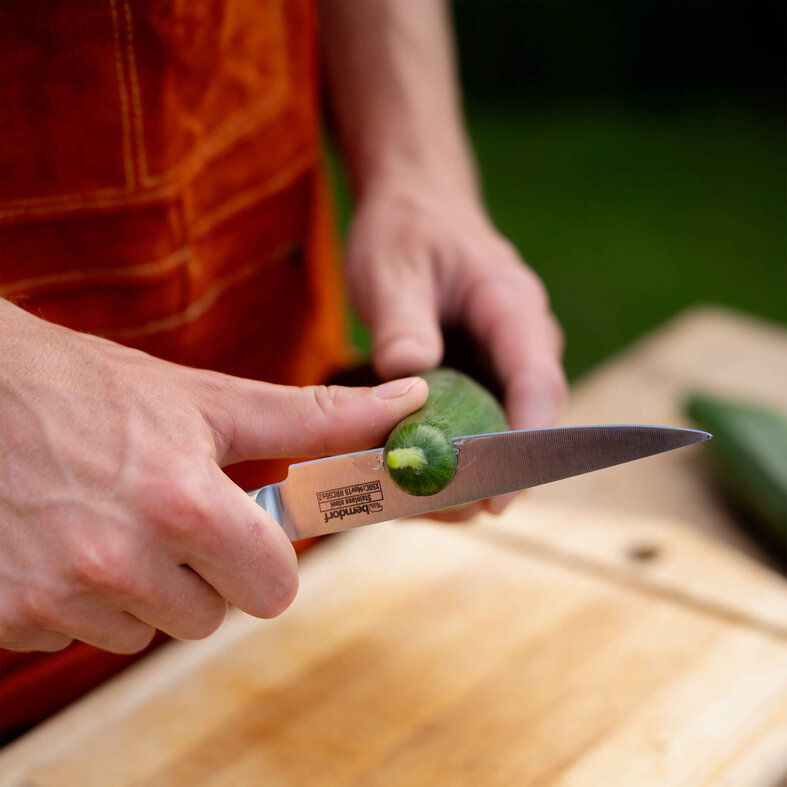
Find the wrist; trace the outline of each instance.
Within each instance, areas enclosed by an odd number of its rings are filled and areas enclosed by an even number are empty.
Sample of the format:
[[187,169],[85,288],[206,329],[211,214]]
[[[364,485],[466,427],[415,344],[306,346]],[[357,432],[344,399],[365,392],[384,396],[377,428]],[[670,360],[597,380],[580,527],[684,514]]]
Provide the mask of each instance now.
[[395,138],[382,139],[376,135],[369,135],[377,141],[355,156],[352,175],[355,197],[358,202],[373,194],[411,192],[449,196],[454,200],[480,204],[480,191],[476,168],[466,140],[458,133],[428,133],[408,132],[400,127]]
[[450,216],[468,226],[491,226],[482,198],[474,182],[461,182],[436,172],[431,172],[408,166],[401,165],[381,168],[368,178],[363,189],[356,194],[355,215],[398,216],[400,221],[432,222],[441,217]]

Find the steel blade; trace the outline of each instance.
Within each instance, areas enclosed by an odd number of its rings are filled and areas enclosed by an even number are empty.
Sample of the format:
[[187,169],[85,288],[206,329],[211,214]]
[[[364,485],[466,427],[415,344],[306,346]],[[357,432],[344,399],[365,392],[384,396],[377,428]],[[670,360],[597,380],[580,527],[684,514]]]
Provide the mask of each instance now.
[[458,450],[457,472],[450,484],[438,494],[422,497],[409,495],[394,485],[384,472],[381,448],[291,465],[287,480],[266,489],[266,500],[258,499],[280,523],[292,541],[403,517],[419,515],[590,472],[693,444],[709,438],[709,434],[699,430],[643,425],[600,425],[513,431],[456,438],[453,442]]

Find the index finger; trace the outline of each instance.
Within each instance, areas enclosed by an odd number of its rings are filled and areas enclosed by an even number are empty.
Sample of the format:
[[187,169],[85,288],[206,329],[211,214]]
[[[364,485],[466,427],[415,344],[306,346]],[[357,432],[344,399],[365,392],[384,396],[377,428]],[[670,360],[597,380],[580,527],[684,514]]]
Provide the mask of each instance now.
[[[263,509],[255,503],[216,466],[213,481],[199,506],[191,510],[191,525],[186,524],[171,542],[170,551],[178,562],[189,566],[225,599],[249,614],[262,618],[274,617],[287,608],[296,594],[298,585],[296,556],[291,543],[278,523]],[[193,495],[187,505],[192,505]]]

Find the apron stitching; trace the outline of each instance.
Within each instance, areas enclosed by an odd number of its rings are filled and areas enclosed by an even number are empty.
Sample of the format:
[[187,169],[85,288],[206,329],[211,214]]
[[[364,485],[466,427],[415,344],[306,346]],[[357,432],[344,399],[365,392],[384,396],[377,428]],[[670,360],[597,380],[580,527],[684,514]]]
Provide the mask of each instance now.
[[[29,205],[36,205],[44,203],[55,203],[79,198],[85,200],[108,197],[113,195],[118,197],[127,195],[128,191],[127,187],[122,188],[112,187],[86,192],[74,192],[65,194],[48,196],[19,198],[10,199],[2,201],[1,206],[8,206],[9,208],[22,207]],[[12,211],[0,211],[0,216],[8,215]],[[81,204],[81,202],[77,203],[75,200],[74,204]]]
[[[126,165],[131,167],[132,185],[123,189],[109,188],[88,192],[75,192],[59,195],[13,199],[0,202],[0,218],[45,213],[50,210],[61,211],[92,207],[105,207],[136,204],[154,200],[177,188],[178,184],[173,182],[176,177],[191,172],[205,160],[222,152],[221,143],[238,141],[242,133],[251,131],[255,124],[268,118],[283,107],[291,93],[287,69],[279,68],[279,78],[270,91],[223,121],[215,130],[185,155],[183,160],[153,178],[148,174],[142,134],[143,121],[131,26],[131,17],[127,0],[123,0],[128,24],[127,35],[130,64],[129,73],[131,83],[135,121],[134,127],[142,183],[150,188],[170,179],[170,182],[151,191],[129,198],[128,193],[134,186],[133,156],[129,155]],[[126,103],[124,126],[129,126],[127,89],[121,60],[118,66]],[[283,38],[281,4],[277,4],[278,13],[276,18]],[[131,149],[130,130],[127,146]],[[116,0],[110,0],[114,12]],[[36,206],[30,211],[24,209],[28,206]],[[248,120],[254,122],[249,128]]]
[[112,14],[114,49],[120,101],[123,139],[123,154],[126,177],[126,187],[130,192],[135,186],[135,173],[132,155],[128,96],[123,63],[118,16],[116,5],[116,0],[109,0]]
[[215,227],[243,210],[248,208],[271,195],[284,190],[313,165],[316,161],[315,151],[310,147],[298,155],[286,168],[278,172],[260,185],[238,192],[220,205],[203,215],[191,225],[190,236],[196,239],[201,237]]
[[[180,184],[171,182],[152,190],[131,195],[124,189],[109,189],[81,194],[77,193],[47,197],[7,200],[0,204],[0,218],[18,215],[44,213],[50,210],[64,211],[74,209],[92,207],[105,207],[143,203],[155,200],[177,190]],[[208,158],[214,151],[208,150],[212,145],[205,144],[201,149],[199,158]],[[185,165],[189,169],[196,168],[200,161],[192,161]],[[255,120],[264,120],[267,115],[259,115]],[[26,206],[31,206],[31,210],[25,210]],[[5,205],[10,209],[2,209]]]
[[[54,211],[64,211],[85,208],[99,208],[143,204],[165,197],[170,196],[177,192],[178,188],[177,184],[169,184],[153,190],[131,195],[124,191],[114,191],[104,196],[99,196],[97,192],[89,195],[68,195],[70,198],[76,196],[80,197],[64,204],[53,204],[56,198],[47,198],[48,202],[44,204],[29,206],[23,205],[6,210],[0,209],[0,219],[20,215],[32,215]],[[280,172],[276,172],[257,188],[262,190],[266,188],[266,184],[273,180],[279,180]]]
[[0,296],[6,296],[20,290],[28,291],[54,285],[75,282],[81,283],[106,279],[128,279],[143,278],[151,274],[164,273],[176,268],[191,258],[191,250],[188,246],[184,246],[159,259],[136,265],[119,266],[114,268],[91,270],[79,269],[54,273],[18,280],[0,287]]
[[[129,6],[129,0],[123,0],[127,24],[128,48],[140,170],[140,179],[143,185],[149,187],[156,186],[169,179],[175,179],[198,166],[202,161],[221,151],[221,144],[228,140],[238,139],[247,121],[251,118],[257,121],[270,115],[285,104],[285,100],[290,94],[290,84],[288,72],[283,66],[278,69],[276,81],[268,92],[227,118],[179,161],[175,164],[154,177],[148,171],[144,148],[144,126],[142,105],[134,52],[132,18]],[[277,2],[275,18],[279,40],[286,40],[281,4]]]
[[[108,207],[149,202],[164,196],[174,190],[173,186],[159,188],[149,192],[134,194],[130,195],[126,189],[109,189],[92,192],[70,194],[44,198],[30,198],[30,203],[23,200],[5,202],[1,205],[11,205],[9,210],[0,210],[0,218],[18,215],[31,215],[53,211],[65,211],[75,209],[93,207]],[[26,210],[26,206],[30,206],[30,210]]]
[[300,248],[300,244],[286,243],[278,247],[264,259],[249,263],[235,270],[227,276],[215,279],[199,298],[193,301],[183,310],[172,315],[135,326],[104,331],[91,331],[91,333],[113,339],[126,340],[141,334],[149,334],[172,330],[200,318],[228,291],[266,268],[272,263],[280,262],[291,256]]
[[[126,91],[124,72],[121,58],[118,21],[115,4],[115,0],[109,0],[112,16],[115,58],[120,104],[120,109],[123,139],[123,153],[126,184],[123,188],[111,187],[99,189],[89,192],[74,192],[58,195],[10,199],[0,202],[0,206],[9,207],[54,203],[86,196],[94,197],[114,195],[118,196],[133,190],[135,183],[135,177],[133,163],[131,156],[128,114],[128,102]],[[5,211],[0,210],[0,217],[10,214]]]
[[[287,167],[258,186],[238,193],[201,217],[191,226],[189,234],[192,239],[197,240],[222,223],[238,213],[271,196],[283,191],[308,170],[310,165],[316,163],[316,154],[311,147],[299,154]],[[8,283],[0,287],[0,297],[22,290],[27,291],[70,282],[88,282],[127,277],[138,278],[175,268],[182,263],[190,261],[192,257],[190,247],[184,246],[161,258],[141,264],[91,270],[78,269],[33,277]]]
[[140,179],[144,185],[147,181],[147,167],[144,144],[144,129],[139,84],[137,74],[134,47],[132,18],[128,0],[123,1],[126,23],[126,39],[129,67],[132,101],[132,109],[134,117],[134,126],[140,174]]
[[220,153],[225,149],[222,145],[226,142],[237,142],[243,133],[253,130],[254,126],[248,122],[256,123],[269,117],[286,105],[285,99],[289,96],[287,91],[282,89],[282,82],[270,93],[260,97],[222,122],[220,126],[193,148],[177,163],[157,176],[146,176],[144,182],[147,187],[155,186],[166,181],[172,181],[198,168],[201,163]]

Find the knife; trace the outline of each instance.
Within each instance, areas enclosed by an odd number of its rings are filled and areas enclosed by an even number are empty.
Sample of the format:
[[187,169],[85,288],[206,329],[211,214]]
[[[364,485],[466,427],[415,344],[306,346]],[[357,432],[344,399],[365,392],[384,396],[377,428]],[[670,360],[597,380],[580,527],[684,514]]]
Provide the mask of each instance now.
[[414,496],[400,490],[384,471],[382,447],[290,465],[286,480],[249,491],[248,495],[274,518],[292,541],[404,517],[420,515],[594,471],[704,441],[713,435],[701,430],[647,425],[593,425],[510,431],[459,437],[452,439],[458,454],[456,475],[444,490],[430,496]]

